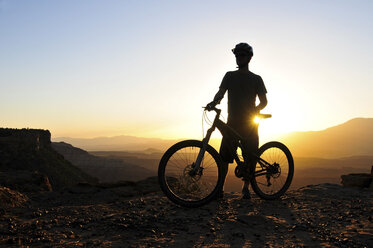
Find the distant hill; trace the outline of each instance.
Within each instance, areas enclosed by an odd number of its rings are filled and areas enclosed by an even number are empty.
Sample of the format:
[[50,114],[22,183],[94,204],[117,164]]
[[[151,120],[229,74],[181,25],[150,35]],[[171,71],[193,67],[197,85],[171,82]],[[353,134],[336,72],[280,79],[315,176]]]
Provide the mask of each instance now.
[[151,176],[155,176],[157,174],[155,172],[129,162],[114,158],[100,157],[90,154],[86,151],[63,142],[53,142],[52,147],[59,153],[64,156],[64,158],[88,174],[97,178],[102,182],[113,182],[126,180],[133,181],[141,180]]
[[162,156],[163,156],[163,152],[153,150],[150,154],[148,150],[143,150],[145,151],[90,151],[89,153],[95,156],[111,159],[115,159],[123,161],[126,163],[137,165],[139,166],[147,169],[154,172],[156,175],[158,168],[159,162]]
[[295,157],[309,157],[332,158],[367,155],[373,155],[373,118],[356,118],[342,124],[319,131],[301,132],[296,132],[286,135],[282,140],[290,149]]
[[159,149],[163,151],[170,147],[170,146],[178,141],[174,140],[169,140],[154,138],[146,138],[131,136],[123,135],[121,136],[108,137],[86,138],[79,138],[61,137],[53,138],[52,141],[55,142],[65,142],[73,145],[73,146],[81,148],[88,151],[145,151],[145,153],[154,152],[159,152]]

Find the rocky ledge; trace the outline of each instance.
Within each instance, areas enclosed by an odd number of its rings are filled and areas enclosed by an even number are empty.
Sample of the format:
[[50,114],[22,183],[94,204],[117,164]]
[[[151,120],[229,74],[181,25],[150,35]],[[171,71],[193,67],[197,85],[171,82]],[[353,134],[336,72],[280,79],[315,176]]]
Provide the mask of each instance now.
[[195,246],[220,247],[347,247],[373,247],[373,192],[366,189],[349,188],[331,184],[311,185],[295,191],[289,191],[282,199],[273,201],[264,201],[255,196],[250,200],[242,199],[239,193],[226,193],[222,200],[214,201],[203,207],[195,209],[187,209],[172,204],[158,189],[156,177],[139,183],[124,183],[96,186],[83,184],[54,192],[45,191],[29,194],[28,198],[18,197],[23,204],[2,207],[0,221],[0,247],[19,247],[23,246],[38,247],[191,247]]
[[341,184],[346,187],[366,188],[368,188],[373,191],[373,165],[371,168],[371,172],[370,174],[366,173],[355,173],[341,176]]

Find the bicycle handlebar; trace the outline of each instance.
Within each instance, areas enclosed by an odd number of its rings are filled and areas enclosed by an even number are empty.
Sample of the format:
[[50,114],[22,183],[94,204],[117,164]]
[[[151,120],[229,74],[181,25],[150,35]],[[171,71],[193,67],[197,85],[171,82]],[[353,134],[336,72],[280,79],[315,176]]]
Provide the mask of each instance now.
[[208,112],[213,111],[215,111],[219,116],[221,112],[221,109],[219,109],[214,106],[212,106],[214,107],[210,106],[206,105],[208,106],[203,107],[205,111],[210,111]]
[[258,117],[262,119],[265,119],[270,118],[273,116],[270,114],[262,114],[260,113],[256,115]]
[[[205,110],[210,111],[214,111],[218,114],[220,115],[221,109],[216,108],[214,105],[214,107],[210,107],[206,106],[202,108],[206,109],[204,110],[207,111]],[[255,115],[261,119],[265,119],[270,118],[273,116],[270,114],[263,114],[259,113]]]

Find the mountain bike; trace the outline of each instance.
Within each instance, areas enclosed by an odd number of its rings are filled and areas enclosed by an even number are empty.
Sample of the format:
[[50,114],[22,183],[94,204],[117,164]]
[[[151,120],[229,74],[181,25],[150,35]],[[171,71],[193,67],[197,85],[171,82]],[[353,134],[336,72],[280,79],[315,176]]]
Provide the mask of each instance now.
[[[222,160],[219,154],[212,146],[208,144],[212,133],[217,128],[225,138],[227,135],[242,151],[246,151],[243,143],[243,139],[235,130],[220,119],[221,110],[215,107],[209,108],[205,107],[205,111],[215,111],[216,115],[211,127],[207,130],[206,135],[202,141],[196,140],[187,140],[179,142],[170,147],[164,154],[160,161],[158,171],[158,177],[160,186],[165,195],[173,202],[184,207],[198,207],[206,204],[216,198],[219,190],[224,183],[222,173]],[[246,161],[243,156],[238,155],[237,150],[231,151],[234,155],[234,159],[237,165],[235,169],[235,175],[250,183],[255,193],[260,197],[267,200],[271,200],[276,199],[282,196],[290,186],[294,172],[294,163],[292,155],[289,149],[282,143],[275,141],[271,141],[261,146],[256,153],[251,153],[251,161]],[[256,115],[262,119],[271,117],[271,115],[261,114]]]

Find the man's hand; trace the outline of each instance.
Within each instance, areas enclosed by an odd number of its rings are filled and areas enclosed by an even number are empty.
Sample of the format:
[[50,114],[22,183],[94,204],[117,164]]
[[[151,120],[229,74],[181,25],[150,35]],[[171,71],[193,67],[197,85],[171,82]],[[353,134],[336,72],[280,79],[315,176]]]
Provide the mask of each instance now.
[[213,101],[206,105],[205,109],[209,111],[213,110],[213,109],[216,105],[220,103],[220,102],[224,96],[224,95],[227,90],[228,89],[220,88],[219,87],[219,91],[216,94]]
[[215,101],[211,101],[213,102],[208,103],[205,108],[206,110],[211,111],[218,103]]

